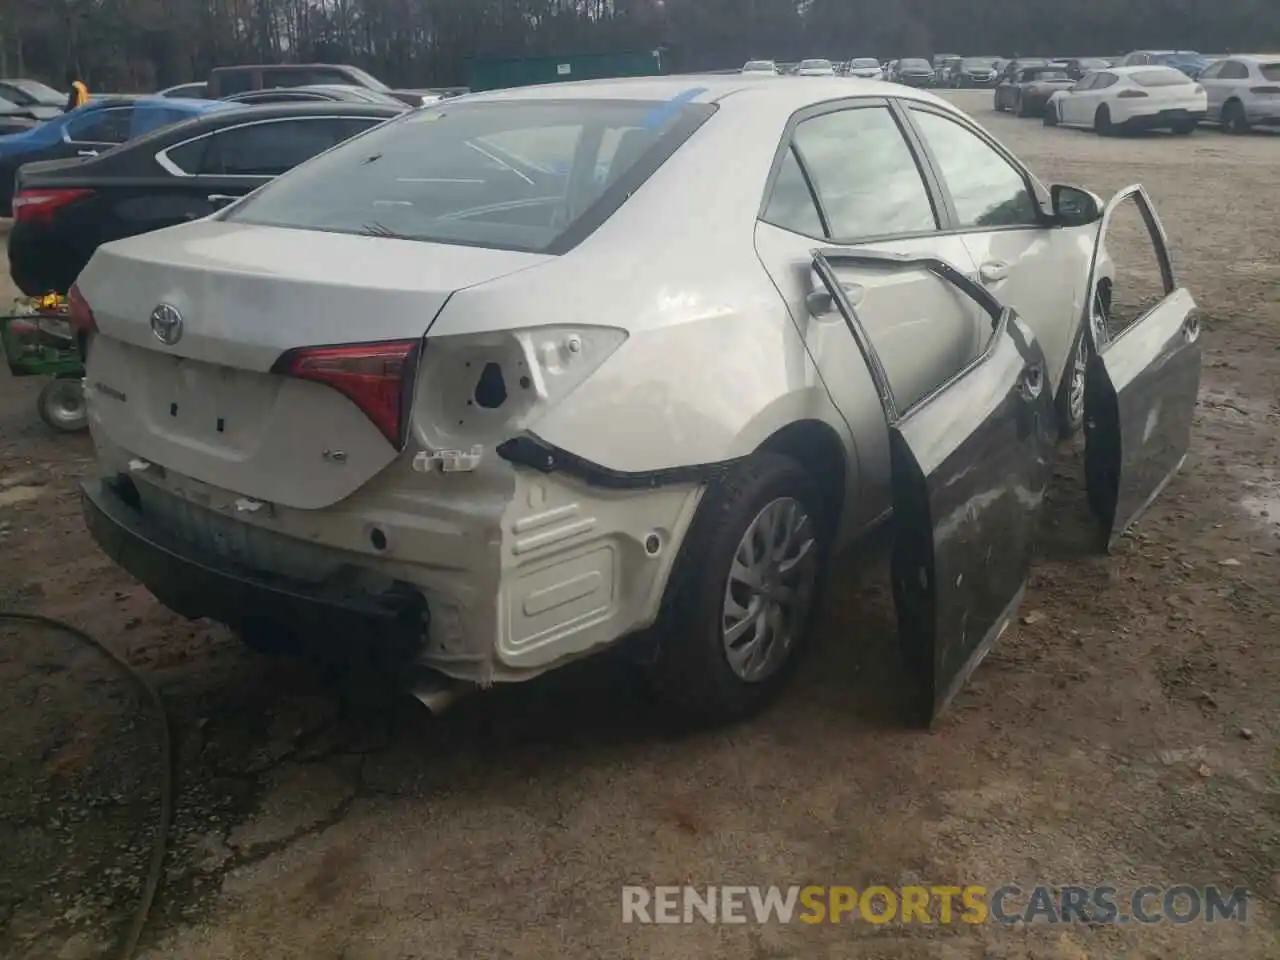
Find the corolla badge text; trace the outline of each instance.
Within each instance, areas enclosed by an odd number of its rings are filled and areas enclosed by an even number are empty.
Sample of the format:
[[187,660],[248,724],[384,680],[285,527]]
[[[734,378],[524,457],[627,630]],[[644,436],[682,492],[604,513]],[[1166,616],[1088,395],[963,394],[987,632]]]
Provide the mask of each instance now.
[[155,307],[150,316],[150,325],[154,336],[164,345],[171,346],[177,343],[183,335],[183,319],[181,313],[171,305],[164,302]]

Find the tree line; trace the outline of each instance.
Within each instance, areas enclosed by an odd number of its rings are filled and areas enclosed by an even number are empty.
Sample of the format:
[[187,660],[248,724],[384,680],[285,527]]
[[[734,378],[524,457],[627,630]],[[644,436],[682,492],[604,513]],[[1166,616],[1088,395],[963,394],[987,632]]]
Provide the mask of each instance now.
[[1280,50],[1280,0],[0,0],[0,75],[37,77],[60,86],[67,70],[76,71],[96,92],[142,91],[205,77],[212,66],[250,62],[330,62],[355,64],[396,86],[466,85],[468,60],[479,57],[504,57],[662,49],[665,68],[677,72],[731,68],[752,57],[776,59],[927,56],[941,51],[970,55],[1113,55],[1137,48],[1194,49],[1209,53]]

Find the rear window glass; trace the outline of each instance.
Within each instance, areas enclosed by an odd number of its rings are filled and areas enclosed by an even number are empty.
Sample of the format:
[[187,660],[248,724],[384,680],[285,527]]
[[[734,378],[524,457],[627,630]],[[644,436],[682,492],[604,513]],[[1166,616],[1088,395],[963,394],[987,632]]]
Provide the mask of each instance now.
[[554,251],[562,240],[606,219],[714,110],[714,105],[677,102],[516,100],[505,102],[440,103],[386,124],[327,153],[271,183],[225,214],[228,220],[265,225],[540,252]]
[[900,62],[900,67],[904,69],[932,69],[931,65],[926,61],[921,59],[907,59]]
[[1154,68],[1154,69],[1138,71],[1131,76],[1134,82],[1143,87],[1157,87],[1187,84],[1191,82],[1186,75],[1173,68]]
[[1263,78],[1269,81],[1280,81],[1280,63],[1270,63],[1260,65],[1259,69]]

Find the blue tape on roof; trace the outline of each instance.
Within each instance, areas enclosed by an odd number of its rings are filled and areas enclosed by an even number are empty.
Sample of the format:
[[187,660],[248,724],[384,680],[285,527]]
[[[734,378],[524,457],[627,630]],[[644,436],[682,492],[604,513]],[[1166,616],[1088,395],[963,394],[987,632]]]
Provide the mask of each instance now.
[[642,122],[642,126],[646,129],[652,129],[660,126],[674,117],[679,111],[681,107],[688,103],[707,90],[707,87],[696,87],[685,90],[656,107],[646,115]]

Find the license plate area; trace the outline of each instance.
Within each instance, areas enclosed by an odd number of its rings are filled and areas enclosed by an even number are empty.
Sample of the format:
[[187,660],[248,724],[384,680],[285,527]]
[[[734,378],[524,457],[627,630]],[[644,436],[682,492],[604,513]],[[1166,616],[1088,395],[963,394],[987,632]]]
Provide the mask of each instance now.
[[220,448],[249,448],[268,419],[279,389],[279,378],[272,375],[245,371],[185,358],[160,357],[160,369],[149,370],[148,413],[155,430],[168,436]]

